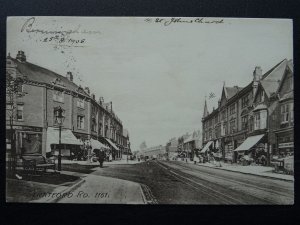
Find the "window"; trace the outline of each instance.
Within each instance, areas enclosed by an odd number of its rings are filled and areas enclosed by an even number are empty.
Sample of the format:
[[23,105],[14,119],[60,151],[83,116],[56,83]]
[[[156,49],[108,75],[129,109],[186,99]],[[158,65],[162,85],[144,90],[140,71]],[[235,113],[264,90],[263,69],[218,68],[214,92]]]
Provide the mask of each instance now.
[[84,108],[84,99],[78,98],[77,103],[77,107],[82,108]]
[[260,113],[259,112],[255,114],[254,117],[254,130],[256,130],[260,129]]
[[226,116],[226,111],[224,111],[226,110],[222,111],[222,115],[221,116],[222,120],[225,120]]
[[84,116],[78,115],[77,118],[77,128],[80,129],[84,129]]
[[246,95],[246,96],[242,98],[242,108],[246,108],[244,107],[248,106],[249,102],[249,95]]
[[242,118],[242,130],[246,130],[248,127],[248,115],[244,116]]
[[281,123],[288,123],[289,121],[289,104],[285,104],[281,106]]
[[294,112],[293,105],[295,104],[291,103],[290,105],[291,105],[290,114],[290,116],[291,114],[290,119],[292,123],[294,119]]
[[56,101],[60,102],[64,102],[64,95],[62,91],[60,91],[54,90],[53,96],[53,100]]
[[230,107],[230,115],[234,114],[235,112],[235,104],[232,104]]
[[95,119],[92,119],[92,127],[91,128],[93,132],[97,132],[96,121]]
[[22,105],[18,105],[17,108],[17,120],[19,121],[24,119],[23,116],[23,106]]
[[249,120],[249,128],[250,132],[252,132],[254,128],[254,120],[252,115]]
[[222,135],[221,133],[222,136],[227,135],[227,123],[223,123],[222,130]]
[[264,91],[260,90],[262,91],[260,92],[258,98],[258,102],[264,102]]
[[212,126],[212,120],[209,120],[209,126]]
[[230,132],[231,134],[235,132],[235,120],[232,120],[230,123]]
[[211,141],[212,137],[212,132],[213,131],[209,130],[209,138]]

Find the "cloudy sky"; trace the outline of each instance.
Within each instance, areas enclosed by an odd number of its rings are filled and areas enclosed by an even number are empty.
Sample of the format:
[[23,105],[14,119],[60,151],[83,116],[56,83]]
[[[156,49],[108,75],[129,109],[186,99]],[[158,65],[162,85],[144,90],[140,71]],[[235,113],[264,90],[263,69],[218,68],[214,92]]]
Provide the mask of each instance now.
[[[177,137],[185,133],[200,129],[204,100],[212,91],[217,97],[207,100],[210,111],[220,97],[223,81],[228,86],[246,86],[251,80],[253,71],[255,66],[262,66],[263,73],[285,58],[289,59],[293,58],[292,39],[292,20],[210,18],[203,18],[207,21],[219,21],[223,19],[223,23],[172,23],[166,27],[163,23],[156,23],[155,18],[145,21],[146,18],[128,18],[120,17],[116,18],[42,17],[36,17],[29,21],[30,17],[16,17],[7,19],[7,50],[14,58],[18,50],[23,50],[27,57],[27,61],[49,69],[63,75],[68,71],[72,71],[75,76],[75,83],[90,87],[96,98],[103,96],[106,102],[112,101],[114,110],[122,121],[124,126],[129,130],[133,150],[137,150],[142,141],[146,141],[148,146],[164,144],[172,137]],[[77,31],[66,36],[61,43],[48,31],[66,31],[75,30]],[[183,18],[182,20],[193,20],[196,18]],[[172,18],[164,18],[166,22]]]

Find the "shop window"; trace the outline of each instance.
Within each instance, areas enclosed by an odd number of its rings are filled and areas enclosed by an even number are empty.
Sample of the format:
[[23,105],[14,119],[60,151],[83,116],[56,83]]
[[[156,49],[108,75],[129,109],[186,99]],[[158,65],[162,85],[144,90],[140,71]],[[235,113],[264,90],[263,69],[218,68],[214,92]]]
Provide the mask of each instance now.
[[18,139],[20,148],[19,150],[21,154],[30,153],[42,153],[42,134],[36,133],[24,132],[20,132],[19,135],[20,136]]
[[289,104],[285,104],[281,106],[281,124],[288,123],[289,121]]
[[23,114],[23,105],[17,105],[17,119],[18,121],[22,121],[24,119]]
[[78,98],[77,103],[77,107],[82,108],[84,108],[84,99],[80,98]]
[[84,129],[84,116],[80,115],[78,115],[77,118],[77,128],[80,129]]
[[54,90],[53,95],[53,100],[56,101],[60,102],[64,102],[64,93],[62,91]]

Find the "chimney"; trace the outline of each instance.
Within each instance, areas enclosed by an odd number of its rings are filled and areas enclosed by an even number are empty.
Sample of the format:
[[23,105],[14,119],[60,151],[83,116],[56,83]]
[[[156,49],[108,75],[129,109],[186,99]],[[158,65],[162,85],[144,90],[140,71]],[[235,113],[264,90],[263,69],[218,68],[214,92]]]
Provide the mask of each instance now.
[[16,58],[18,60],[21,62],[25,62],[26,61],[26,57],[24,51],[18,51]]
[[86,93],[90,94],[90,89],[87,87],[84,88],[84,89]]
[[73,82],[73,76],[72,72],[68,71],[70,72],[67,72],[67,76],[66,74],[67,79]]
[[93,100],[95,100],[95,94],[93,92],[91,95]]
[[254,71],[253,72],[253,86],[252,84],[253,90],[253,96],[255,96],[257,90],[258,84],[262,76],[262,70],[260,66],[256,66]]
[[262,70],[260,66],[256,66],[254,72],[253,73],[253,77],[254,81],[259,81],[261,79],[262,75]]
[[104,99],[105,98],[101,97],[99,99],[99,103],[101,106],[104,102]]

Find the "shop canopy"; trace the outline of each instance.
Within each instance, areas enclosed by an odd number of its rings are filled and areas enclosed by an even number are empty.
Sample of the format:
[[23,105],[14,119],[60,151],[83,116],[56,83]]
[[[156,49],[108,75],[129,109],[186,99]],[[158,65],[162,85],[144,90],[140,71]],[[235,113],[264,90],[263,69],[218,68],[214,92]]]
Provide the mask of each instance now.
[[107,141],[115,150],[120,151],[120,150],[110,139],[106,138],[105,138]]
[[213,142],[212,141],[208,141],[210,142],[207,142],[203,149],[199,152],[201,153],[205,153]]
[[[59,128],[49,127],[47,129],[47,135],[46,148],[46,152],[51,152],[51,148],[50,145],[53,144],[59,144]],[[62,129],[61,132],[61,144],[79,145],[83,145],[82,144],[74,135],[71,130],[67,129]]]
[[251,136],[246,139],[239,147],[234,150],[235,151],[245,151],[250,149],[255,145],[263,138],[264,134],[260,134],[262,135]]
[[108,149],[110,148],[106,146],[97,140],[96,140],[92,138],[90,140],[90,144],[93,150],[94,149],[100,149],[103,148]]

